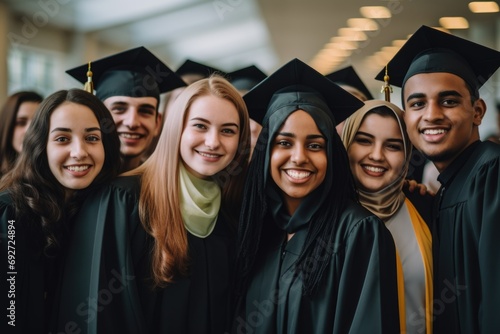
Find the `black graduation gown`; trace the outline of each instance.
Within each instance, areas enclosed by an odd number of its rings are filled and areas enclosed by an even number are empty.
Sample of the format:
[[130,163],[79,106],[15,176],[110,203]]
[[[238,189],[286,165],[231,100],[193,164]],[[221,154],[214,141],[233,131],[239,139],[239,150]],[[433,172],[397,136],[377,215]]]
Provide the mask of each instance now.
[[164,288],[152,291],[150,252],[154,241],[144,230],[138,217],[138,202],[140,182],[138,177],[121,177],[110,186],[105,188],[94,198],[90,198],[84,203],[74,227],[71,244],[66,263],[60,297],[61,306],[56,322],[58,331],[81,329],[83,333],[222,333],[226,326],[230,275],[232,263],[234,237],[225,219],[220,214],[213,232],[207,238],[198,238],[188,233],[190,261],[190,273],[188,277],[177,278],[175,282]]
[[56,284],[53,277],[53,272],[55,259],[51,260],[42,255],[41,250],[35,247],[41,243],[35,241],[28,226],[15,215],[15,210],[10,195],[3,191],[0,195],[0,243],[2,267],[0,276],[2,321],[0,327],[2,333],[47,333],[46,320],[49,315],[52,295],[52,291],[50,287]]
[[[247,293],[243,315],[237,316],[233,328],[235,333],[285,333],[290,334],[315,333],[319,334],[332,333],[399,333],[399,325],[395,247],[390,233],[380,220],[358,205],[351,204],[342,215],[335,237],[334,244],[327,247],[328,251],[333,252],[330,263],[322,277],[322,282],[312,297],[302,296],[302,278],[294,275],[296,261],[305,241],[308,228],[300,229],[285,245],[284,234],[272,240],[266,250],[258,256],[256,264]],[[309,268],[314,268],[315,259],[311,259]]]
[[477,141],[463,152],[438,178],[442,185],[442,192],[438,195],[439,207],[436,230],[433,235],[434,247],[434,333],[500,333],[500,146],[494,143]]

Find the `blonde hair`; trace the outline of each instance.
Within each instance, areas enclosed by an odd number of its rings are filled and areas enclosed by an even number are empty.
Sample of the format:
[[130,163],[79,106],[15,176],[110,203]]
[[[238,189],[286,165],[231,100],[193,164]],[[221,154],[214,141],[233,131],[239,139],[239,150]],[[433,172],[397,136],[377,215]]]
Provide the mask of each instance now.
[[155,286],[160,287],[172,282],[177,275],[185,275],[188,271],[188,250],[187,233],[184,226],[180,210],[179,185],[180,142],[186,118],[193,101],[202,96],[212,95],[229,101],[234,104],[238,112],[240,121],[240,133],[238,149],[232,162],[223,170],[212,178],[222,187],[222,208],[229,217],[237,219],[241,202],[241,197],[250,151],[250,135],[248,111],[242,98],[236,89],[225,79],[219,76],[213,76],[194,83],[187,87],[176,99],[172,109],[166,116],[164,127],[155,150],[151,156],[140,166],[125,175],[141,175],[141,189],[139,203],[139,213],[142,224],[146,230],[154,239],[154,244],[152,254],[152,274]]

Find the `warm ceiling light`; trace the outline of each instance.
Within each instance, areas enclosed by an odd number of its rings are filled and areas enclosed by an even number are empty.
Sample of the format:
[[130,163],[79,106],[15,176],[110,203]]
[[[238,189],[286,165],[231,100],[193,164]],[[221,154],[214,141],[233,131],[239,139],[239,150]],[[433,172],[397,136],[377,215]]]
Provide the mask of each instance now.
[[447,29],[467,29],[469,26],[468,21],[463,17],[443,17],[439,19],[439,21],[440,25]]
[[387,7],[381,6],[365,6],[360,8],[360,14],[366,18],[375,19],[382,19],[391,18],[391,13]]
[[344,37],[346,40],[353,41],[364,41],[368,38],[367,37],[365,33],[359,30],[352,28],[340,28],[338,32],[340,36]]
[[499,12],[499,8],[498,4],[494,1],[476,1],[474,2],[470,2],[468,6],[472,13],[492,13]]
[[334,37],[330,40],[332,44],[338,44],[342,49],[349,50],[353,50],[357,49],[358,45],[359,44],[355,41],[347,40],[345,37],[341,37],[337,36],[335,37]]
[[368,18],[351,18],[347,20],[347,23],[349,27],[363,31],[377,31],[378,27],[377,23],[373,20]]
[[449,33],[451,32],[447,29],[443,27],[431,27],[438,30],[439,30],[443,32],[451,34]]

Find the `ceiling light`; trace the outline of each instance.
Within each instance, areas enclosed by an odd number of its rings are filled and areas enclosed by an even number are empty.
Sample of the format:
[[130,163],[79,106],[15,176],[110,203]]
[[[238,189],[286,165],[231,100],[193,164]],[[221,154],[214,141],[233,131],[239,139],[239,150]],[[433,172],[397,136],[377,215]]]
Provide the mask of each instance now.
[[352,28],[340,28],[338,32],[340,36],[344,37],[346,40],[353,41],[363,41],[367,39],[367,37],[365,33],[359,30]]
[[494,1],[477,1],[473,2],[470,2],[468,6],[471,12],[476,13],[490,13],[499,12],[499,8],[498,4]]
[[391,13],[387,7],[381,6],[365,6],[360,8],[360,11],[361,15],[367,18],[374,19],[384,19],[391,18]]
[[401,39],[397,40],[394,40],[392,43],[392,45],[397,47],[401,47],[408,41],[406,40]]
[[331,39],[331,43],[328,44],[336,44],[340,46],[340,48],[344,49],[345,50],[353,50],[357,49],[358,45],[359,44],[355,41],[348,40],[344,37],[342,37],[336,36]]
[[363,31],[377,31],[378,27],[377,23],[373,20],[368,18],[351,18],[347,20],[347,22],[348,26],[355,29]]
[[433,28],[449,34],[450,34],[450,31],[447,29],[443,27],[431,27]]
[[468,21],[463,17],[443,17],[439,19],[439,21],[440,25],[447,29],[467,29],[469,26]]

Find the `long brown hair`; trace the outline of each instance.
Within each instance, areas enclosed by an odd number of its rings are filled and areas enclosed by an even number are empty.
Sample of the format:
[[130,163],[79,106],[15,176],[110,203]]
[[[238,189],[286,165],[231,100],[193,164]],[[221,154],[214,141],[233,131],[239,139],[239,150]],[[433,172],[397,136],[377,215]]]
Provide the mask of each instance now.
[[246,105],[237,90],[225,79],[219,76],[213,76],[194,83],[187,87],[176,99],[172,109],[166,116],[164,127],[157,146],[150,158],[137,168],[125,175],[141,175],[141,189],[139,203],[139,212],[141,221],[145,229],[154,239],[154,243],[152,255],[152,274],[155,286],[161,287],[173,281],[176,275],[185,275],[188,270],[188,249],[187,234],[181,217],[179,194],[180,189],[179,184],[180,142],[186,118],[191,105],[198,97],[210,95],[225,99],[234,104],[238,112],[240,120],[240,133],[238,149],[232,162],[223,170],[212,177],[222,188],[222,211],[231,218],[237,219],[241,202],[241,195],[249,157],[250,147],[250,138],[249,119]]

